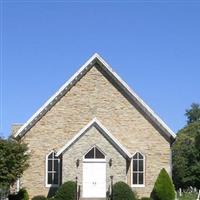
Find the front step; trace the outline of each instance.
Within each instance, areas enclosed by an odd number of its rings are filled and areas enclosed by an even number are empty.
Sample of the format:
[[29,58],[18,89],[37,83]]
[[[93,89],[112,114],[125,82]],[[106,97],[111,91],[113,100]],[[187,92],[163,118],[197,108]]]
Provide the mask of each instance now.
[[106,198],[80,198],[80,200],[106,200]]

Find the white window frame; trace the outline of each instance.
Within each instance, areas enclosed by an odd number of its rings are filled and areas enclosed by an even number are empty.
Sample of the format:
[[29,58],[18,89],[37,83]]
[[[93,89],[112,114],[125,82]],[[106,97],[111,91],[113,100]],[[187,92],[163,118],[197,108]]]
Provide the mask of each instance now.
[[45,186],[48,187],[59,187],[60,183],[60,158],[57,158],[58,162],[58,184],[48,184],[48,171],[49,173],[48,168],[48,158],[50,154],[54,153],[54,156],[57,154],[53,151],[50,152],[50,153],[46,155],[46,171]]
[[[131,160],[131,187],[145,187],[145,171],[146,165],[144,153],[143,155],[142,153],[138,151],[134,153]],[[143,157],[143,184],[138,184],[140,183],[136,184],[133,184],[133,158],[137,153],[141,154]]]
[[[97,146],[95,145],[91,147],[83,156],[83,161],[86,162],[106,162],[106,156],[106,154]],[[98,148],[98,149],[105,157],[105,158],[101,159],[93,158],[85,158],[85,156],[89,151],[93,149],[94,148]]]

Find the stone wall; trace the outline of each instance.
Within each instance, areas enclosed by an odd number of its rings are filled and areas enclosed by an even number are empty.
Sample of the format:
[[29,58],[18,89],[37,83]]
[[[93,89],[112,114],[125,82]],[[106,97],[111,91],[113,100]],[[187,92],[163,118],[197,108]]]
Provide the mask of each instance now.
[[[115,148],[95,127],[91,127],[82,137],[63,154],[63,182],[71,180],[75,181],[75,177],[78,177],[78,185],[80,185],[81,196],[82,195],[82,191],[83,161],[83,156],[87,153],[89,149],[96,145],[100,150],[105,153],[106,157],[106,187],[108,192],[111,184],[111,181],[110,176],[113,176],[113,182],[122,181],[126,182],[126,160]],[[80,164],[77,168],[76,163],[77,159],[81,160],[80,161]],[[112,166],[109,166],[109,160],[112,159]]]
[[[109,130],[114,137],[118,139],[120,143],[128,149],[131,154],[135,153],[137,151],[142,152],[146,158],[146,175],[145,188],[133,188],[142,196],[148,196],[152,189],[155,181],[161,169],[164,168],[170,173],[170,145],[149,120],[138,110],[134,104],[130,103],[130,100],[125,97],[120,90],[113,85],[101,72],[98,66],[90,69],[90,71],[79,81],[76,84],[61,100],[38,121],[36,125],[31,128],[23,138],[24,142],[29,144],[30,151],[31,155],[30,166],[25,172],[22,180],[23,186],[27,188],[31,196],[40,195],[47,195],[50,189],[45,187],[45,156],[53,149],[59,150],[62,147],[77,133],[95,117]],[[130,184],[130,169],[128,172],[128,181]]]

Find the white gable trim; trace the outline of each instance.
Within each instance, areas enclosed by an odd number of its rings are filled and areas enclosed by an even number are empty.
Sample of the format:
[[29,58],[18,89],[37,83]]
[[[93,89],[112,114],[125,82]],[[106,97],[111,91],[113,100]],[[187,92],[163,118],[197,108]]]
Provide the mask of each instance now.
[[120,76],[115,72],[112,69],[103,59],[103,58],[100,57],[101,61],[106,67],[113,75],[118,81],[118,82],[122,84],[127,91],[132,95],[132,97],[136,99],[149,114],[151,114],[151,115],[169,134],[170,135],[175,139],[176,137],[176,135],[166,124],[150,107],[133,91],[127,84],[126,82],[122,80]]
[[99,121],[95,118],[91,121],[82,129],[68,142],[57,152],[56,156],[60,156],[64,151],[72,145],[78,140],[79,140],[84,133],[86,133],[89,128],[96,125],[97,126],[102,130],[100,132],[105,135],[120,152],[126,157],[131,158],[132,155],[129,152],[109,131],[102,125],[100,121]]
[[66,94],[69,89],[83,76],[84,76],[85,72],[90,69],[95,62],[99,62],[97,63],[108,72],[114,79],[125,91],[139,106],[153,121],[156,125],[162,129],[168,138],[176,139],[176,135],[161,119],[140,97],[123,81],[117,73],[112,70],[112,69],[106,62],[103,58],[96,53],[74,74],[50,99],[28,120],[28,121],[20,128],[14,136],[14,137],[23,136],[41,117],[45,115],[48,110],[56,104],[62,96]]
[[96,58],[96,54],[94,54],[77,72],[63,85],[61,86],[59,90],[55,93],[36,111],[32,117],[28,119],[26,123],[24,123],[22,127],[18,130],[14,136],[15,137],[19,136],[24,131],[28,130],[28,127],[30,124],[31,126],[33,121],[38,119],[40,115],[42,115],[46,113],[47,112],[43,112],[48,110],[48,106],[50,105],[54,105],[54,101],[58,100],[58,96],[63,94],[62,93],[62,92],[67,89],[68,85],[69,87],[73,81],[73,80],[77,79],[77,76],[82,73],[84,69],[88,69],[87,68],[92,62]]

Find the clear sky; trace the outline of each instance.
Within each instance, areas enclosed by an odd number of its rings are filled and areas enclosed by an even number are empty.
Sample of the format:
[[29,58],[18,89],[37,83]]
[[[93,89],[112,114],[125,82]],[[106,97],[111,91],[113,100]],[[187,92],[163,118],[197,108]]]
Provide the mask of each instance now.
[[200,1],[111,1],[96,2],[92,1],[17,1],[1,0],[1,89],[1,128],[0,135],[6,137],[10,134],[11,123],[23,123],[80,67],[94,52],[99,53],[112,67],[163,120],[176,132],[185,125],[186,121],[184,114],[186,109],[194,102],[200,103]]

